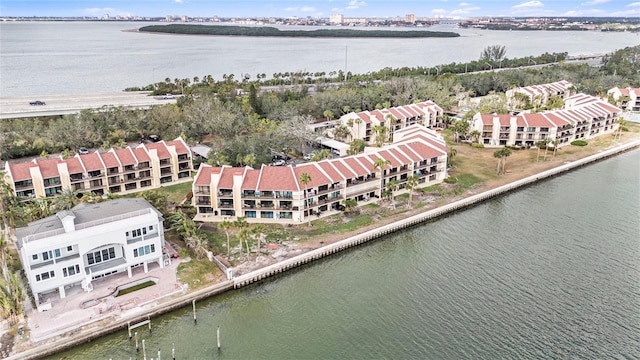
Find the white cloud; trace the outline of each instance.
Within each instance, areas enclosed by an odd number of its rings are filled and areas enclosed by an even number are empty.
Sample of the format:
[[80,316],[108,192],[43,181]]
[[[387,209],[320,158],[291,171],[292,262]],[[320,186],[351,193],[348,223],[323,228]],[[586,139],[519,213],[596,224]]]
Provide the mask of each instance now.
[[480,10],[480,7],[465,7],[467,8],[458,9],[451,11],[450,15],[467,15],[474,11]]
[[612,1],[610,0],[592,0],[585,2],[581,3],[582,6],[592,6],[606,3]]
[[349,10],[357,9],[361,7],[363,7],[367,5],[365,1],[351,0],[350,2],[349,0],[347,7],[346,5],[346,9],[351,9]]
[[433,9],[432,8],[431,13],[436,14],[445,14],[448,12],[444,9]]
[[458,5],[462,7],[467,7],[471,5],[470,3],[463,2]]
[[290,12],[314,12],[317,10],[313,7],[308,6],[304,6],[302,7],[288,7],[284,9],[285,11]]
[[606,14],[603,10],[599,9],[585,9],[581,10],[574,10],[568,11],[561,15],[566,16],[572,17],[579,16],[606,16],[609,14]]
[[544,5],[541,1],[533,0],[534,1],[530,1],[516,5],[512,6],[513,9],[525,8],[538,7],[543,7]]
[[183,0],[174,0],[174,3],[178,4],[182,4],[183,2]]
[[635,3],[631,3],[627,5],[625,6],[627,7],[640,7],[640,2],[633,2]]

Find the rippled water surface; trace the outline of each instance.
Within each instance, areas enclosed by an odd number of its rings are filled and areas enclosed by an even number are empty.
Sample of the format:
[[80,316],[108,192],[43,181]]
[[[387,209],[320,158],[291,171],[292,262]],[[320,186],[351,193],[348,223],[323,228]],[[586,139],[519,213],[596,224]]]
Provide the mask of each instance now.
[[[566,174],[436,221],[423,225],[314,263],[271,280],[198,303],[198,323],[194,326],[190,307],[153,320],[154,332],[140,331],[146,341],[149,357],[155,357],[159,348],[166,360],[175,344],[176,358],[191,359],[510,359],[518,358],[640,359],[640,150],[636,150]],[[103,339],[55,356],[66,359],[142,359],[124,330]],[[216,349],[216,327],[221,326],[222,351]]]
[[313,72],[346,70],[355,73],[365,73],[389,67],[394,68],[436,65],[477,60],[485,46],[496,44],[505,45],[509,58],[539,55],[546,52],[567,52],[571,55],[604,53],[640,43],[640,37],[633,33],[530,31],[498,31],[467,29],[458,29],[451,25],[437,25],[428,30],[459,32],[461,36],[456,38],[388,39],[314,39],[160,35],[121,31],[127,29],[136,29],[151,23],[125,22],[0,22],[0,97],[60,94],[81,94],[120,91],[128,87],[146,85],[166,79],[203,77],[210,74],[218,81],[225,74],[234,74],[237,80],[243,74],[250,74],[252,79],[263,73],[270,77],[275,73],[306,71]]

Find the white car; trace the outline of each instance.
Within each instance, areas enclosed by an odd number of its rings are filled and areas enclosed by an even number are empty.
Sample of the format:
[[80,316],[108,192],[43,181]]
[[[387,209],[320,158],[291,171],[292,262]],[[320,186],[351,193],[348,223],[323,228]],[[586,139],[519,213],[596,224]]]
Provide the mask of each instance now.
[[307,154],[305,155],[304,155],[303,159],[306,160],[311,160],[312,156],[312,154]]
[[286,161],[285,160],[279,159],[280,160],[275,160],[273,163],[274,166],[282,166],[286,165]]

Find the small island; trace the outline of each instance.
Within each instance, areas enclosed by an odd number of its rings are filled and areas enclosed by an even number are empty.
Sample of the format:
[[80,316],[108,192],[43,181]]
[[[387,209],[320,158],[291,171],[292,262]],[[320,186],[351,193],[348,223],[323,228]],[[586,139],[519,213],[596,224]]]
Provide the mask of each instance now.
[[166,33],[171,34],[196,35],[238,36],[267,37],[288,37],[333,38],[415,38],[438,37],[459,37],[459,33],[451,32],[417,31],[364,30],[342,29],[297,30],[282,30],[272,27],[255,27],[224,25],[214,25],[212,26],[204,25],[170,24],[172,25],[157,25],[145,26],[139,29],[140,32]]

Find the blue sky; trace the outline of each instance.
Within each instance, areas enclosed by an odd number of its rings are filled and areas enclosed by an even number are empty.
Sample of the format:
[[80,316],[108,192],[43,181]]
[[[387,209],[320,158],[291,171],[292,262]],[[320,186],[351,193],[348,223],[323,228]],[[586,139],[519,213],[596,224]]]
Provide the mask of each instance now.
[[410,13],[420,17],[446,16],[461,17],[486,16],[625,16],[640,17],[640,0],[468,0],[464,1],[444,0],[322,0],[310,1],[306,0],[1,0],[0,5],[0,16],[101,16],[107,13],[111,16],[124,15],[148,16],[183,15],[198,17],[210,17],[214,16],[229,17],[253,16],[298,17],[327,17],[332,14],[342,14],[347,17],[386,17],[403,16]]

